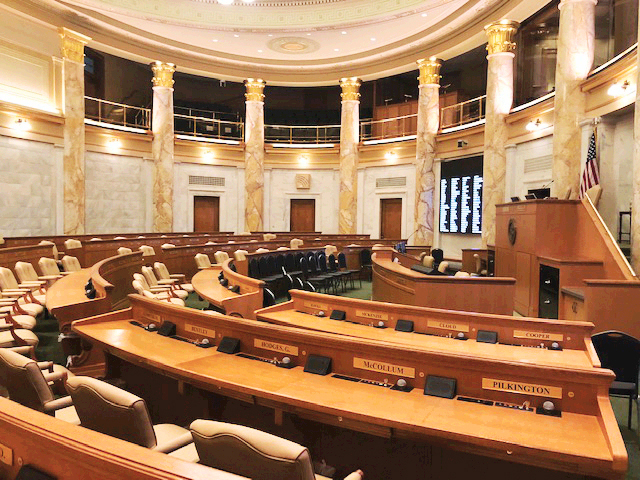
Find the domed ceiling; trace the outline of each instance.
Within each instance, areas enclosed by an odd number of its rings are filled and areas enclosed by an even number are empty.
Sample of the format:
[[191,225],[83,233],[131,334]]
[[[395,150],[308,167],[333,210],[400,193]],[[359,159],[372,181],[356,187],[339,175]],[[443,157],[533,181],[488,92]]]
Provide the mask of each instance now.
[[486,42],[482,29],[485,24],[503,18],[522,20],[548,2],[517,0],[227,0],[228,6],[214,0],[28,0],[24,2],[39,6],[44,15],[52,10],[64,25],[92,37],[91,47],[140,61],[162,60],[176,63],[181,71],[231,80],[241,80],[249,76],[260,76],[272,84],[290,85],[335,84],[342,76],[358,76],[366,80],[414,69],[416,59],[435,54],[446,59]]

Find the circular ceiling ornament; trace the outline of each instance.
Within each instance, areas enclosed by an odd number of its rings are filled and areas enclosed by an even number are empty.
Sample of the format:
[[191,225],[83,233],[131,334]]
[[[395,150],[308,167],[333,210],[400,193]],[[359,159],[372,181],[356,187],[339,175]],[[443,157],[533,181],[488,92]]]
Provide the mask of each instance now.
[[277,52],[291,54],[297,54],[310,53],[316,51],[320,48],[320,44],[312,39],[300,37],[281,37],[270,40],[267,44],[268,48]]

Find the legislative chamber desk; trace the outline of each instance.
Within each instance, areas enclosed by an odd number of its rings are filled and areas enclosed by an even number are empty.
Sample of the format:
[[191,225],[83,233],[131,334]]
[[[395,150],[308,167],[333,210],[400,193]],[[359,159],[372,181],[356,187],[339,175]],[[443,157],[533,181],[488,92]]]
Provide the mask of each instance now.
[[[228,420],[229,411],[242,412],[234,421],[270,430],[309,446],[314,458],[323,458],[340,468],[362,468],[369,478],[432,478],[463,479],[481,472],[485,478],[619,478],[627,469],[627,455],[607,394],[614,374],[601,368],[545,366],[529,362],[528,355],[533,349],[521,348],[521,361],[480,358],[458,350],[452,342],[449,351],[435,352],[379,341],[311,331],[220,315],[213,315],[131,295],[129,309],[74,322],[73,330],[106,351],[108,376],[122,378],[129,390],[147,399],[154,422],[177,421],[187,422],[200,415]],[[454,399],[423,394],[426,382],[438,381],[439,376],[458,381]],[[302,370],[312,355],[331,358],[330,372],[325,377]],[[142,327],[175,322],[177,338],[163,337]],[[239,340],[239,352],[233,355],[216,350],[225,337]],[[536,409],[551,399],[559,416],[539,414]],[[399,379],[404,379],[411,391],[400,391],[390,388]],[[216,347],[204,348],[195,344],[205,338]],[[287,364],[285,357],[291,359],[290,368],[278,368]]]

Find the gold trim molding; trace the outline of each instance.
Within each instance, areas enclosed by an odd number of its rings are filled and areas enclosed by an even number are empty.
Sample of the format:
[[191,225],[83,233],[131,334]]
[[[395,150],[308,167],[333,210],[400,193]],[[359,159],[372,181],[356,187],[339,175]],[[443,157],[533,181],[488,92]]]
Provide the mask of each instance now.
[[84,63],[84,46],[91,41],[90,37],[81,34],[63,27],[61,27],[57,30],[61,39],[61,43],[60,47],[63,58],[75,62],[80,63]]
[[175,82],[173,79],[173,74],[176,69],[176,65],[171,63],[166,63],[157,61],[150,64],[154,75],[152,81],[154,87],[162,87],[173,88]]
[[352,100],[358,101],[360,97],[359,89],[361,85],[361,80],[356,77],[350,77],[346,78],[340,78],[340,85],[342,89],[341,97],[343,101]]
[[516,48],[516,44],[514,41],[515,34],[520,26],[519,22],[504,19],[497,22],[495,22],[484,27],[486,33],[488,37],[488,41],[487,50],[489,55],[500,53],[512,53]]
[[430,84],[435,85],[439,85],[441,77],[439,74],[442,64],[442,60],[434,56],[427,59],[419,59],[417,62],[419,69],[419,75],[418,79],[420,85],[426,85]]
[[266,83],[263,79],[248,78],[244,81],[245,85],[246,91],[245,95],[246,101],[253,101],[264,102],[265,95],[263,94]]

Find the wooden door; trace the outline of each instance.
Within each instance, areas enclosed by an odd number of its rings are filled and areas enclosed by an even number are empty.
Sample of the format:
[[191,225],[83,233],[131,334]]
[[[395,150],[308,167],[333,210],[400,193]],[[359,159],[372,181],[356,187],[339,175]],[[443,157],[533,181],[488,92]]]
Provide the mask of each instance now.
[[220,232],[220,221],[219,223],[220,211],[219,205],[220,201],[219,197],[209,196],[194,196],[194,232]]
[[315,232],[315,199],[291,199],[290,218],[290,232]]
[[401,239],[402,207],[402,198],[391,198],[389,199],[381,199],[380,210],[380,239]]

